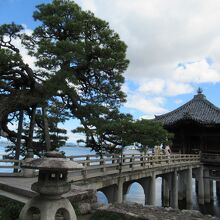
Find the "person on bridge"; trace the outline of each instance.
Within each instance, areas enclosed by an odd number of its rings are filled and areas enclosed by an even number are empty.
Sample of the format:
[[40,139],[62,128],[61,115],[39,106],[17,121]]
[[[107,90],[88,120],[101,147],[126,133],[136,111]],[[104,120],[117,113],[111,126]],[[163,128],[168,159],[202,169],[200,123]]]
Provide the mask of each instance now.
[[168,145],[166,145],[164,149],[164,154],[168,156],[170,156],[171,152],[170,146]]
[[161,151],[160,147],[161,146],[154,146],[154,155],[160,155],[160,149]]

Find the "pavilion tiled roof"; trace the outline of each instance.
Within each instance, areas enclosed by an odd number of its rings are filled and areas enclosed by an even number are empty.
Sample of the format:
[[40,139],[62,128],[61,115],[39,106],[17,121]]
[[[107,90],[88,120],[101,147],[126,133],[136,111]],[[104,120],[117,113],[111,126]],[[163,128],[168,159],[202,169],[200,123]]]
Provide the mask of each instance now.
[[163,115],[155,116],[155,121],[159,121],[164,125],[168,125],[166,126],[172,125],[180,121],[187,120],[192,120],[199,123],[203,124],[208,125],[220,124],[220,108],[219,108],[214,105],[209,101],[206,99],[205,95],[200,92],[201,93],[199,93],[193,97],[193,99],[176,109]]

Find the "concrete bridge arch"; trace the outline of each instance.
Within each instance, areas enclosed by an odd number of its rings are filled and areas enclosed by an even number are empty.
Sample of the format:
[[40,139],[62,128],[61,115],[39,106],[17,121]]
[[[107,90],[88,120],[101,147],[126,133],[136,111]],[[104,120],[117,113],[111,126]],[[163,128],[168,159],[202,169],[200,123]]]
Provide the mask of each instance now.
[[118,186],[115,184],[108,186],[98,189],[97,191],[102,192],[105,196],[108,202],[108,203],[112,203],[112,204],[116,202],[117,200],[117,194]]
[[139,186],[143,192],[144,196],[144,200],[146,196],[145,197],[144,186],[142,183],[142,181],[138,180],[132,180],[134,181],[125,182],[123,185],[123,197],[124,199],[122,200],[125,200],[125,196],[130,194],[128,193],[131,193],[131,190],[134,185],[134,184],[138,184],[138,188]]

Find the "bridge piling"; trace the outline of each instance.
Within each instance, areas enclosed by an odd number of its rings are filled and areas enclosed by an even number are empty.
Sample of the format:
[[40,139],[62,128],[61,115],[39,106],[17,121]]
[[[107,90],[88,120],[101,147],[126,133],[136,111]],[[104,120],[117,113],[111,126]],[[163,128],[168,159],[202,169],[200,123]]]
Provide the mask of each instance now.
[[117,188],[119,188],[115,185],[110,185],[112,186],[105,187],[99,190],[104,193],[107,198],[108,202],[109,203],[113,204],[113,203],[117,202],[118,198],[117,199],[118,192],[117,194],[118,190]]
[[186,192],[186,199],[187,209],[192,209],[192,167],[191,167],[187,170],[186,171],[186,189],[187,187]]
[[154,172],[152,172],[152,176],[150,178],[149,184],[150,183],[149,188],[150,192],[149,190],[149,203],[150,205],[154,205],[155,207],[156,203],[156,177]]
[[213,187],[213,180],[210,180],[210,200],[213,201],[214,200]]
[[178,200],[183,200],[185,197],[185,192],[186,194],[185,189],[185,185],[184,174],[183,172],[179,172],[178,179]]
[[199,169],[198,185],[198,196],[199,204],[203,205],[204,203],[204,180],[203,171],[204,173],[203,168],[203,167],[202,165]]
[[210,170],[206,169],[204,171],[204,199],[205,203],[210,203],[211,200],[210,195],[210,184],[209,175],[209,171]]
[[123,182],[122,178],[119,178],[118,182],[117,193],[117,203],[123,203]]
[[170,204],[169,203],[170,192],[169,189],[168,176],[166,175],[167,176],[163,176],[162,179],[162,196],[163,206],[168,207],[169,207]]
[[219,196],[220,196],[220,181],[216,181],[216,195]]
[[178,186],[177,171],[175,170],[172,174],[171,179],[172,177],[172,181],[171,196],[171,207],[174,208],[178,208]]
[[143,188],[145,196],[145,205],[150,205],[149,196],[150,191],[149,188],[150,181],[149,177],[148,177],[141,179],[139,182]]

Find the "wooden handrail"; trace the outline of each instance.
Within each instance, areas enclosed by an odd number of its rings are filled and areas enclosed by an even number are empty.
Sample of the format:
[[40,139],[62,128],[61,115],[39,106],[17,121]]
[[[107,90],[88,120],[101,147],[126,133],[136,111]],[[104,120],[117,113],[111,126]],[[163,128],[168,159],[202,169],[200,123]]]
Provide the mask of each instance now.
[[220,164],[220,154],[206,153],[202,153],[201,156],[201,161],[204,162],[219,162]]
[[[131,154],[117,155],[113,154],[113,155],[104,156],[101,158],[97,155],[86,155],[68,156],[68,158],[84,165],[83,173],[84,179],[89,173],[86,171],[95,171],[105,173],[108,169],[115,170],[115,172],[127,172],[128,170],[141,169],[151,168],[160,166],[162,167],[167,165],[171,165],[198,162],[200,161],[200,155],[192,154],[172,154],[168,156],[166,155],[153,155],[135,154]],[[2,169],[7,168],[16,168],[20,169],[20,166],[23,160],[18,160],[2,159],[0,162],[7,163],[13,163],[13,165],[0,165],[0,174]],[[14,162],[18,162],[18,166],[14,166]]]

